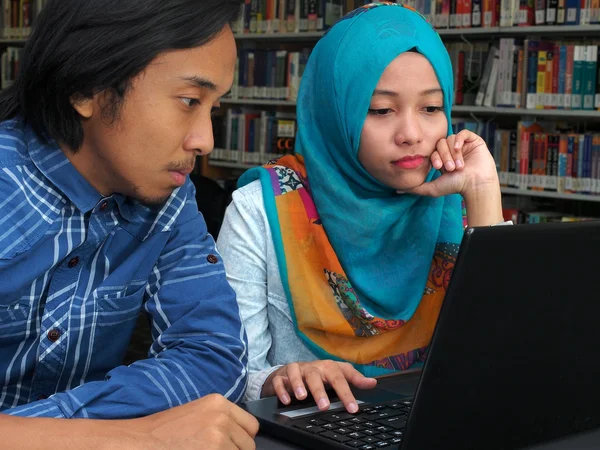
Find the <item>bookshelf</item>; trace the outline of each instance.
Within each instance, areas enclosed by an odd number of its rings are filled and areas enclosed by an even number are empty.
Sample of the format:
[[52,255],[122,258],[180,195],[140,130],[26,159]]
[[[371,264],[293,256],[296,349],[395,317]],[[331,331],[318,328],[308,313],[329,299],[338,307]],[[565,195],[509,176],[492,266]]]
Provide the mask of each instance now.
[[[588,6],[596,9],[586,14],[577,10],[577,24],[536,24],[535,8],[523,23],[508,25],[501,21],[511,20],[511,12],[505,12],[516,3],[509,0],[491,0],[492,4],[499,3],[500,11],[493,26],[483,27],[437,28],[438,33],[449,47],[451,58],[455,58],[450,46],[462,47],[472,57],[473,50],[482,45],[501,47],[505,42],[526,43],[531,40],[565,42],[588,45],[600,44],[600,6]],[[489,106],[475,106],[472,97],[467,100],[467,96],[452,108],[453,125],[460,127],[475,123],[486,128],[491,124],[506,131],[517,129],[516,135],[520,134],[521,124],[532,122],[565,124],[577,133],[600,133],[600,108],[583,109],[583,93],[581,109],[572,109],[549,106],[545,103],[527,108],[525,102],[527,90],[521,90],[521,104],[507,104],[497,99]],[[594,216],[600,216],[600,197],[600,187],[583,192],[584,180],[575,180],[573,185],[582,190],[571,189],[570,181],[555,190],[548,190],[535,185],[535,175],[509,177],[520,181],[502,188],[503,198],[509,204],[544,205],[554,201],[557,205],[578,205],[574,209],[581,214],[589,214],[590,208]],[[244,51],[259,51],[268,49],[297,51],[303,46],[311,48],[322,35],[324,31],[300,32],[249,32],[235,32],[238,45]],[[264,112],[269,115],[294,113],[295,97],[281,98],[235,90],[231,98],[222,98],[221,105],[224,110]],[[230,158],[230,151],[218,148],[212,154],[228,155],[217,160],[204,158],[203,165],[208,176],[216,169],[221,174],[237,175],[256,164],[253,160],[242,154],[237,160]],[[427,17],[426,11],[428,0],[404,0]],[[449,0],[450,5],[459,9],[464,1],[470,9],[478,0]],[[486,135],[480,132],[492,150],[495,130]],[[563,133],[567,131],[558,128],[547,132]],[[554,0],[546,0],[546,7],[552,7]],[[494,150],[494,157],[498,158],[501,152]],[[430,2],[432,10],[439,1]],[[521,10],[521,20],[526,16]],[[565,9],[564,22],[568,19]],[[542,183],[551,183],[549,178]],[[542,22],[546,21],[546,10]],[[522,2],[517,8],[524,8]],[[436,19],[430,16],[433,24]],[[549,98],[542,101],[555,101]],[[521,153],[517,146],[516,154]],[[321,0],[327,2],[336,0]],[[457,60],[453,59],[455,67]]]

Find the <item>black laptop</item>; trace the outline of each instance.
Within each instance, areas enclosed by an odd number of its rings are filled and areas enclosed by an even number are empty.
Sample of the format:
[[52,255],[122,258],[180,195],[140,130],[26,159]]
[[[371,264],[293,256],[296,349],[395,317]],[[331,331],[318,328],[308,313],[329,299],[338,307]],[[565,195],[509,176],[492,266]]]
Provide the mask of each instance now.
[[380,378],[377,389],[369,391],[354,390],[361,406],[358,414],[348,414],[336,398],[332,399],[332,409],[320,413],[312,401],[306,401],[284,406],[273,397],[245,403],[245,407],[261,422],[261,431],[312,449],[399,449],[403,450],[474,449],[516,449],[600,426],[600,290],[600,221],[574,223],[558,223],[472,228],[465,231],[455,268],[430,346],[428,358],[422,370]]

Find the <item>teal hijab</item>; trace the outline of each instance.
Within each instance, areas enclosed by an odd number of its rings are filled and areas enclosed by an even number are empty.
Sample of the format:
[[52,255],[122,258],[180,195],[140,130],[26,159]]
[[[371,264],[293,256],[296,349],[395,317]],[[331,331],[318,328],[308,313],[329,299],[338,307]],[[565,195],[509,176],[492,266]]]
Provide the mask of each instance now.
[[[439,36],[420,14],[399,4],[377,4],[362,7],[348,14],[328,31],[315,47],[309,59],[302,78],[297,104],[298,132],[294,151],[303,156],[311,195],[328,238],[362,305],[370,314],[390,320],[408,321],[412,317],[422,298],[436,246],[440,244],[459,244],[462,236],[461,198],[457,195],[435,198],[396,194],[395,190],[379,182],[362,167],[357,157],[361,133],[373,92],[387,66],[399,55],[407,51],[416,50],[427,58],[433,67],[443,91],[445,112],[451,133],[450,111],[453,95],[453,72],[448,54]],[[278,224],[272,196],[271,182],[263,169],[251,169],[240,178],[240,187],[260,177],[262,181],[270,224]],[[285,262],[280,239],[274,239],[280,265]],[[332,356],[309,343],[311,350],[324,359]],[[441,175],[434,169],[428,175],[427,182]]]

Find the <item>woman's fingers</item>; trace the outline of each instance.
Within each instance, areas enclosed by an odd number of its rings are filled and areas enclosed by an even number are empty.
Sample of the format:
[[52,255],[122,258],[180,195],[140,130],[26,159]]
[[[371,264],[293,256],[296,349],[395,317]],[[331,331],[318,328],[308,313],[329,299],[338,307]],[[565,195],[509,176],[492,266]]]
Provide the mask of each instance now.
[[299,400],[304,400],[307,396],[307,392],[305,384],[304,385],[303,375],[300,364],[296,363],[291,363],[286,366],[286,372],[288,380],[296,398]]

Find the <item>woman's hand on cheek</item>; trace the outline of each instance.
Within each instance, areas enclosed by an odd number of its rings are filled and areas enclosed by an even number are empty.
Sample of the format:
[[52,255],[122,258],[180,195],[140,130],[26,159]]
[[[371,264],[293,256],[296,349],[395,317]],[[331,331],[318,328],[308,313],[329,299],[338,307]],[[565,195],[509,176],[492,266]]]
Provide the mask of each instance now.
[[439,140],[434,151],[431,156],[431,162],[434,167],[442,172],[441,176],[432,181],[402,192],[418,195],[437,197],[457,193],[467,196],[482,188],[488,189],[497,187],[499,191],[499,182],[494,160],[484,140],[476,134],[467,130],[463,130],[457,134]]

